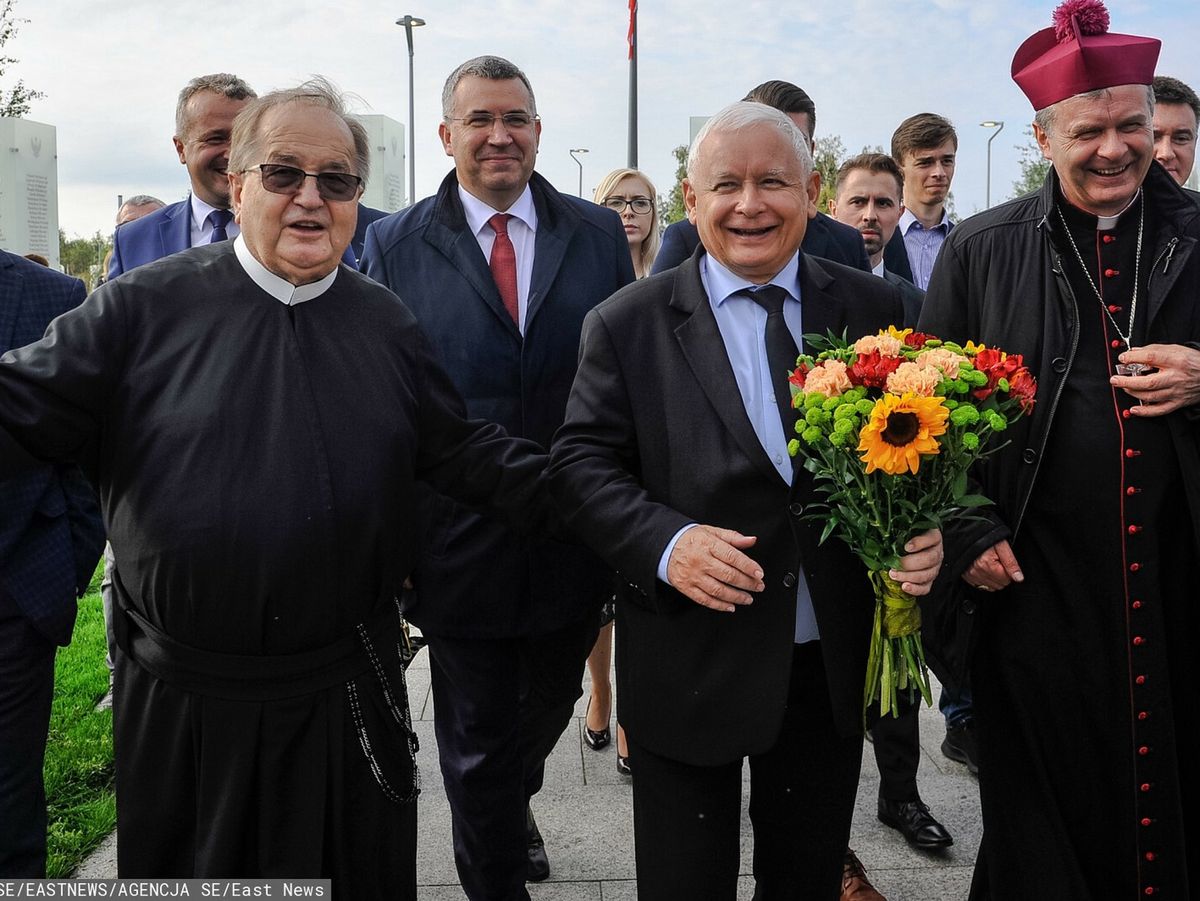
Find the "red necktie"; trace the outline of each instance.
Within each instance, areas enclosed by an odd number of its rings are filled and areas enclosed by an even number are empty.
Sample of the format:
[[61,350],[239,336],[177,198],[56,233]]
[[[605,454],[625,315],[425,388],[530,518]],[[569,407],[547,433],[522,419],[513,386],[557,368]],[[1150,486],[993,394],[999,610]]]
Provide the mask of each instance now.
[[514,322],[519,325],[519,314],[515,249],[508,235],[507,224],[510,214],[496,213],[488,221],[495,234],[495,238],[489,263],[492,274],[504,305]]

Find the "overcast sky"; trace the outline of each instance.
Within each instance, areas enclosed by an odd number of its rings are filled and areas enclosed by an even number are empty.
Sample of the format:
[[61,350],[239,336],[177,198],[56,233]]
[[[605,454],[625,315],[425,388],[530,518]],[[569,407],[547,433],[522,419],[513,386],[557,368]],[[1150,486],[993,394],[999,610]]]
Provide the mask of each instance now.
[[[6,87],[15,75],[48,96],[35,102],[30,118],[57,126],[60,224],[70,235],[111,229],[117,194],[152,193],[169,202],[183,198],[188,181],[170,143],[177,92],[192,75],[218,71],[239,73],[261,93],[320,72],[364,100],[360,111],[384,114],[407,124],[407,52],[403,30],[393,22],[408,12],[429,22],[415,32],[416,196],[430,195],[451,166],[436,136],[441,85],[452,67],[472,56],[490,52],[509,58],[529,74],[544,124],[537,170],[566,193],[578,190],[578,170],[567,149],[585,146],[583,182],[586,197],[605,172],[626,164],[628,83],[627,0],[343,0],[337,3],[267,0],[17,0],[16,14],[29,20],[4,51],[20,60],[4,77]],[[764,80],[780,77],[804,87],[817,103],[817,136],[837,134],[851,153],[869,145],[888,146],[893,128],[906,116],[926,110],[947,115],[958,128],[960,144],[953,194],[960,217],[985,206],[987,119],[1007,123],[992,147],[992,202],[1009,197],[1031,109],[1009,76],[1012,55],[1024,37],[1049,24],[1053,3],[1042,0],[643,0],[639,14],[639,164],[665,193],[674,181],[673,147],[688,141],[688,116],[710,114]],[[1163,37],[1159,70],[1200,87],[1200,5],[1196,0],[1109,0],[1113,31]]]

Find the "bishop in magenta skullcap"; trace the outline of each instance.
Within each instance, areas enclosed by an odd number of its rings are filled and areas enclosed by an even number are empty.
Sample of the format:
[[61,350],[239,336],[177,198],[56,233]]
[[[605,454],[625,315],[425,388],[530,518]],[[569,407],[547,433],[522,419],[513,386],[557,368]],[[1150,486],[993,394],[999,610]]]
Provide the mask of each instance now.
[[1159,39],[1108,32],[1109,14],[1101,0],[1065,0],[1053,13],[1053,25],[1032,35],[1018,48],[1012,63],[1012,76],[1037,111],[1080,93],[1126,84],[1151,84],[1161,45]]

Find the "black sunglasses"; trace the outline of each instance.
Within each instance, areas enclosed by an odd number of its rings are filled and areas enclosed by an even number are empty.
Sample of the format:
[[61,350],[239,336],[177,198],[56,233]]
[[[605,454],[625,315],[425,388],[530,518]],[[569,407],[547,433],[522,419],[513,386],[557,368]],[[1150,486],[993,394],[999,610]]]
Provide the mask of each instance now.
[[267,163],[245,171],[258,171],[264,188],[272,193],[283,194],[294,194],[299,192],[306,178],[316,179],[319,194],[323,199],[342,202],[354,200],[363,181],[359,176],[348,173],[334,172],[309,173],[293,166]]

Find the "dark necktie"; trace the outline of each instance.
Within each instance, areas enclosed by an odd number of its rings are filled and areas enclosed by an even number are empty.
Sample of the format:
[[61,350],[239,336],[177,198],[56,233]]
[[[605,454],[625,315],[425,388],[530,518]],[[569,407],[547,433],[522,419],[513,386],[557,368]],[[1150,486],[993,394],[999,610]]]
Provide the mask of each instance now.
[[233,220],[233,213],[229,210],[215,210],[207,216],[207,221],[212,224],[213,228],[211,233],[209,243],[213,243],[228,240],[227,226]]
[[495,237],[489,263],[492,274],[505,308],[515,323],[519,325],[519,313],[517,283],[517,273],[515,251],[507,230],[509,214],[498,213],[489,218],[488,223],[495,233]]
[[785,440],[790,440],[796,436],[794,427],[798,416],[792,408],[789,378],[796,366],[799,351],[783,317],[783,307],[787,294],[786,289],[773,285],[767,285],[757,289],[747,289],[737,292],[750,298],[767,312],[765,344],[773,391],[783,427]]

